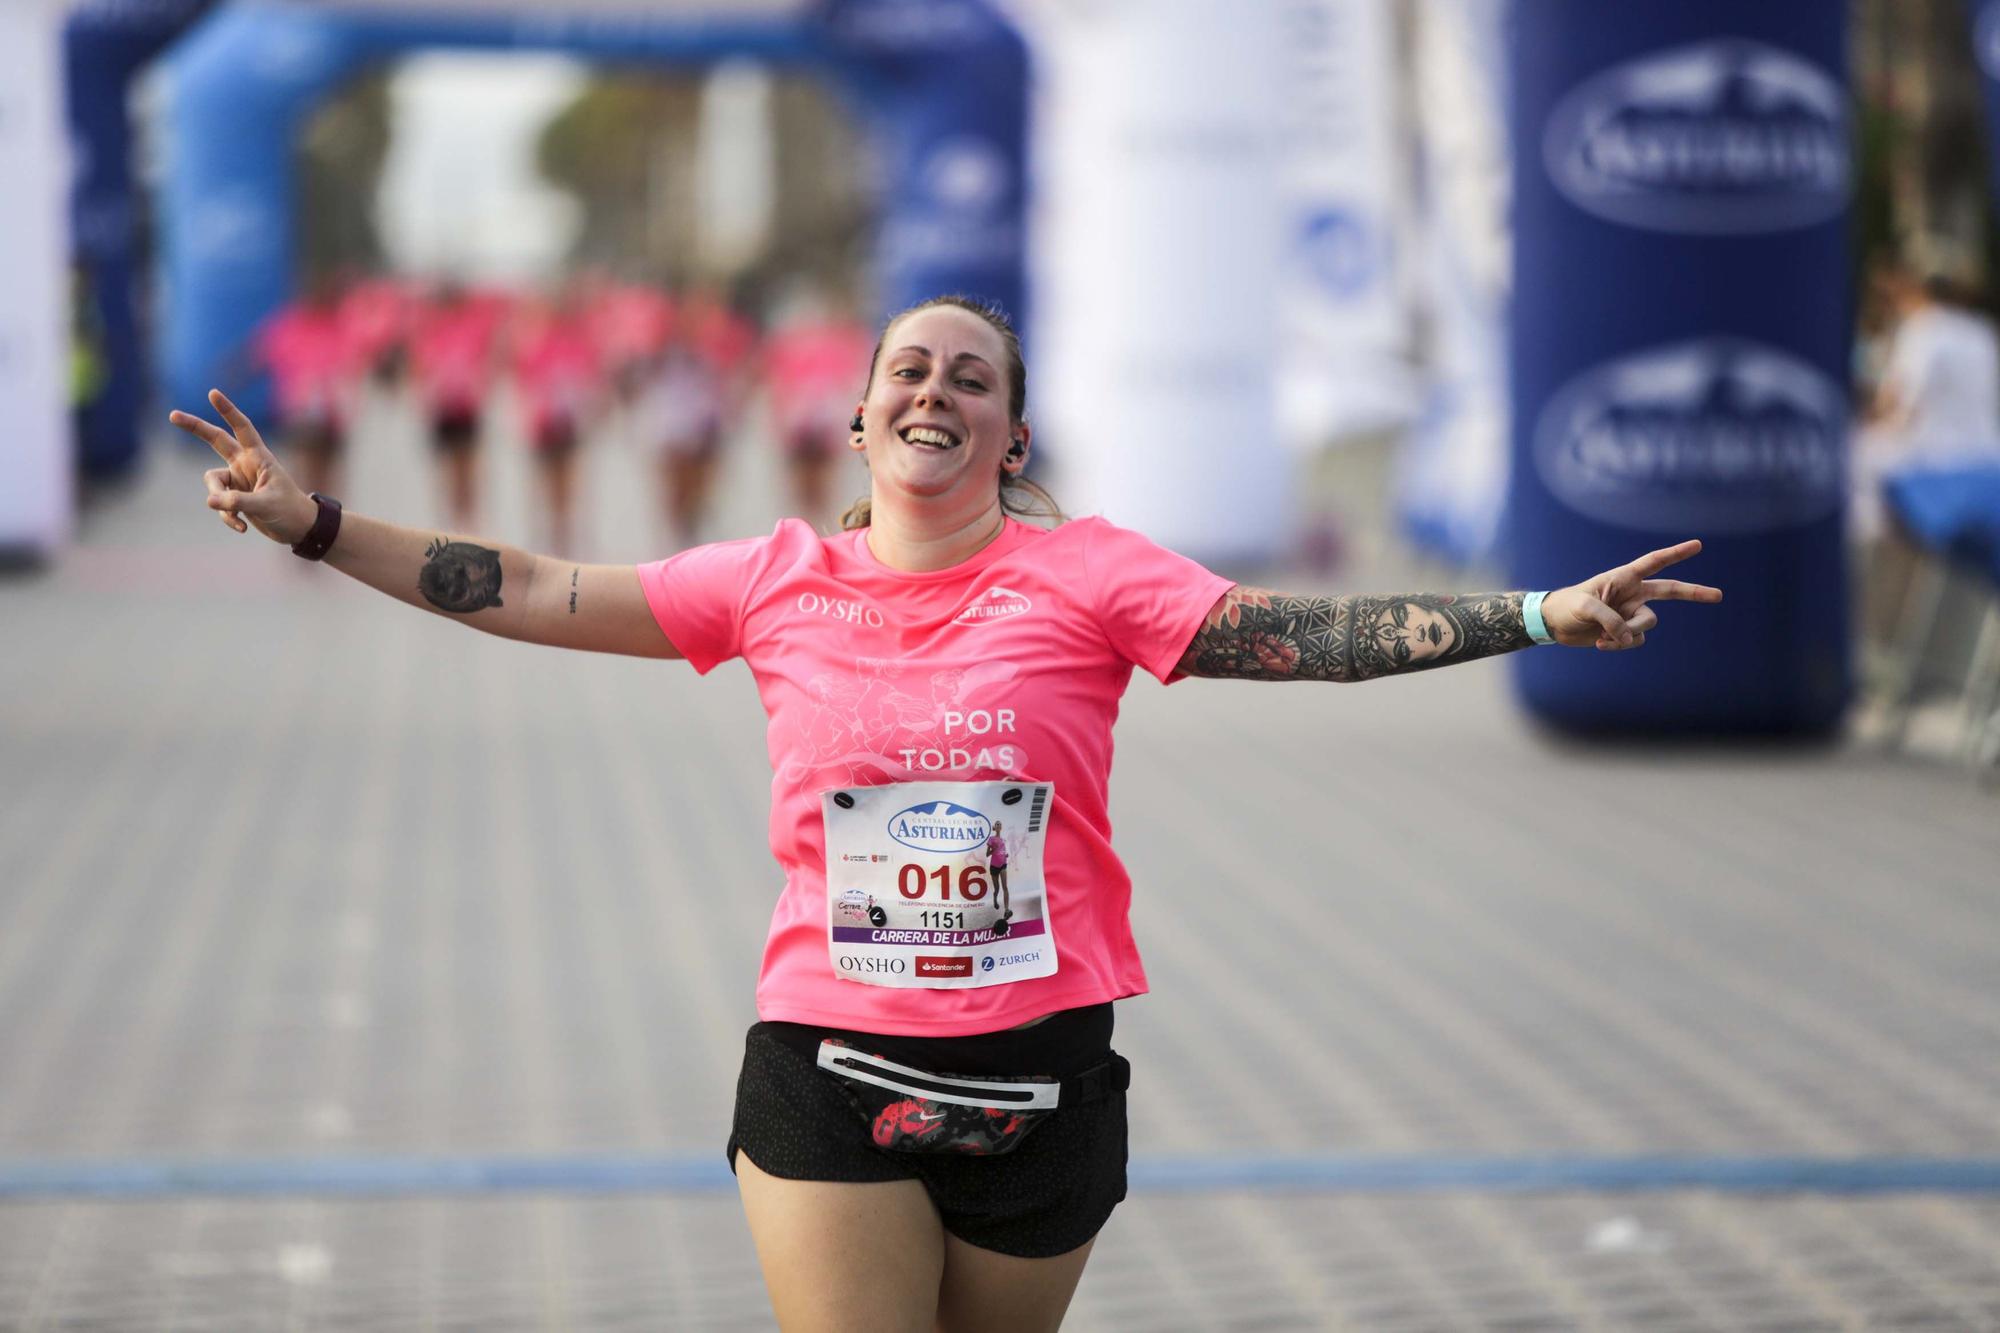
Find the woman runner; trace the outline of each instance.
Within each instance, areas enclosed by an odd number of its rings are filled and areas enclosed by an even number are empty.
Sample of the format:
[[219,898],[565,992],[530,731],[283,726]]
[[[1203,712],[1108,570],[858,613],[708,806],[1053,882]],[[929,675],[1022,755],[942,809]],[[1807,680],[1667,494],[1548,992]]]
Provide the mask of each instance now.
[[557,557],[575,554],[573,515],[581,443],[604,392],[605,372],[598,347],[585,324],[583,310],[574,288],[567,288],[546,303],[529,305],[517,311],[512,347],[515,384],[526,419],[528,439],[545,508],[549,544]]
[[[870,494],[829,539],[788,518],[768,537],[703,546],[640,567],[572,564],[467,537],[445,537],[350,514],[302,492],[266,450],[253,425],[218,392],[210,396],[229,430],[177,411],[171,420],[212,445],[226,465],[207,473],[208,503],[237,532],[249,527],[405,601],[507,638],[686,661],[699,673],[741,655],[757,676],[776,768],[771,844],[786,873],[765,955],[727,1149],[772,1301],[783,1329],[1026,1330],[1058,1327],[1100,1228],[1126,1190],[1125,1062],[1111,1050],[1111,1002],[1147,989],[1127,923],[1130,883],[1106,836],[1111,720],[1135,664],[1160,678],[1356,681],[1522,650],[1539,641],[1616,651],[1640,646],[1657,622],[1650,600],[1719,601],[1718,590],[1654,577],[1700,548],[1688,541],[1547,594],[1305,596],[1237,586],[1133,533],[1092,518],[1045,529],[1016,519],[1037,494],[1020,478],[1031,444],[1018,343],[1001,315],[962,298],[938,298],[895,317],[878,343],[848,439],[870,468]],[[1004,939],[976,926],[990,886],[974,854],[1004,818],[1016,915]],[[888,909],[886,928],[835,909],[858,889]]]
[[735,425],[732,415],[756,341],[755,329],[712,291],[697,287],[684,295],[655,355],[639,369],[635,414],[643,440],[656,458],[660,503],[669,549],[677,550],[696,544],[706,521],[724,437]]
[[468,526],[476,520],[479,482],[478,456],[483,416],[494,369],[496,335],[504,317],[504,303],[494,295],[472,293],[454,283],[447,283],[413,317],[409,346],[411,374],[429,426],[431,445],[439,464],[446,507],[453,523]]
[[993,905],[1003,921],[1011,916],[1007,878],[1008,850],[1003,831],[1003,822],[996,820],[986,841],[985,850],[989,868],[989,878],[995,896]]
[[762,350],[763,372],[772,435],[781,450],[794,513],[810,523],[820,523],[833,516],[830,488],[843,443],[840,409],[861,371],[870,346],[867,326],[824,308],[816,297],[805,300],[769,334]]
[[308,489],[337,489],[356,380],[364,363],[341,317],[339,293],[329,278],[314,277],[300,301],[288,306],[261,329],[256,343],[260,361],[272,372],[280,426]]

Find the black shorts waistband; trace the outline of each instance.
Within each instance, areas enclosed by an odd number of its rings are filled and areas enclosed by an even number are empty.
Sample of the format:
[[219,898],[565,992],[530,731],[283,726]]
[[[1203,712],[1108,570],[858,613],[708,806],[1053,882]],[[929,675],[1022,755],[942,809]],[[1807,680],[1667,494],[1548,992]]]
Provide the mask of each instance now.
[[1033,1026],[965,1036],[933,1037],[890,1035],[786,1022],[758,1022],[750,1032],[764,1033],[809,1059],[815,1059],[822,1040],[836,1038],[865,1051],[918,1068],[959,1074],[1042,1075],[1063,1079],[1100,1063],[1110,1051],[1113,1028],[1113,1003],[1106,1003],[1059,1011]]

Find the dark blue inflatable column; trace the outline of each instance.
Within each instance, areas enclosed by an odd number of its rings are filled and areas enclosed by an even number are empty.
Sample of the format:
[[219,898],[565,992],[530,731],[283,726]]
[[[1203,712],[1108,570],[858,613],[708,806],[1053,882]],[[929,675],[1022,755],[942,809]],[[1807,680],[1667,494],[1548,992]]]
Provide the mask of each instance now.
[[876,276],[879,299],[885,313],[944,292],[961,292],[996,302],[1024,324],[1025,170],[1028,62],[1025,46],[1014,28],[977,0],[834,0],[821,11],[830,50],[859,86],[880,171]]
[[1688,536],[1704,539],[1705,554],[1672,573],[1725,588],[1721,607],[1660,606],[1661,631],[1636,653],[1612,654],[1544,648],[1517,655],[1517,683],[1530,711],[1575,732],[1813,734],[1836,728],[1851,691],[1842,534],[1851,322],[1846,233],[1850,180],[1845,6],[1820,0],[1621,0],[1614,4],[1516,0],[1509,42],[1517,252],[1511,324],[1513,473],[1508,526],[1517,587],[1556,588]]
[[1973,50],[1980,76],[1988,131],[1989,187],[1996,199],[2000,201],[2000,0],[1977,0],[1969,7],[1972,29]]
[[63,34],[66,114],[76,158],[70,213],[76,290],[72,298],[82,302],[82,330],[94,367],[91,385],[77,401],[77,462],[84,475],[107,478],[127,471],[136,459],[148,382],[137,306],[140,277],[140,211],[131,169],[129,89],[133,76],[212,2],[208,0],[91,0],[72,11]]

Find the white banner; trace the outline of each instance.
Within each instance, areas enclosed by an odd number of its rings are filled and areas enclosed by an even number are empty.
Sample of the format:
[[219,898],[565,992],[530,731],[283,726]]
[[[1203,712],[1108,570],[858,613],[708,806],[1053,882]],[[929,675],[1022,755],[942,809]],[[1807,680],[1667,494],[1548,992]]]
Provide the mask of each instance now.
[[1426,205],[1421,224],[1423,302],[1432,334],[1432,376],[1422,415],[1399,455],[1395,488],[1400,523],[1411,538],[1435,554],[1459,563],[1476,563],[1494,555],[1505,503],[1509,465],[1506,312],[1511,276],[1508,171],[1501,37],[1502,0],[1423,0],[1418,7],[1414,86]]
[[1020,0],[1008,6],[1031,38],[1039,78],[1033,136],[1031,417],[1054,462],[1057,498],[1073,513],[1098,513],[1201,560],[1252,562],[1271,557],[1285,528],[1289,465],[1277,438],[1274,409],[1280,264],[1286,232],[1280,170],[1284,60],[1280,27],[1209,0]]
[[0,444],[0,552],[48,557],[68,538],[74,514],[71,427],[66,381],[69,358],[69,260],[66,237],[67,161],[62,98],[61,0],[5,0],[0,5],[0,180],[6,181],[7,203],[0,210],[0,307],[0,399],[8,413],[5,442]]
[[1402,245],[1408,209],[1398,145],[1396,106],[1400,68],[1392,8],[1375,0],[1284,0],[1280,14],[1289,65],[1286,81],[1284,181],[1292,227],[1282,274],[1279,424],[1286,444],[1305,452],[1341,439],[1405,425],[1415,414],[1418,396],[1413,367]]

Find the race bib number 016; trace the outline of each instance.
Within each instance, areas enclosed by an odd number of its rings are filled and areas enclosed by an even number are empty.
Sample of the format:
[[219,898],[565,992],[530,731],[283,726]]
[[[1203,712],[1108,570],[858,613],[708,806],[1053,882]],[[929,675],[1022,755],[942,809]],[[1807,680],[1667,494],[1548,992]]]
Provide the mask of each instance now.
[[836,790],[822,793],[826,837],[830,954],[837,975],[856,982],[895,987],[970,988],[1052,975],[1058,967],[1047,915],[1042,853],[1052,798],[1052,783],[998,782],[919,782]]

